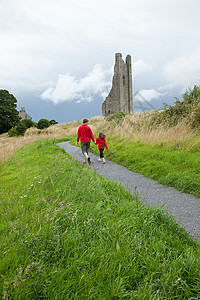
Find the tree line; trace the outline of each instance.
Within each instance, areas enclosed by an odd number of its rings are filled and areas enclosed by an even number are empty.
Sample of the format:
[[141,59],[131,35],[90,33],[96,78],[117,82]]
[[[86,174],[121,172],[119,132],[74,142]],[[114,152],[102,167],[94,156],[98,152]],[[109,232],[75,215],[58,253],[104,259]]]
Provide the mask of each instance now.
[[41,129],[47,128],[51,125],[54,125],[58,123],[54,120],[41,119],[37,122],[39,123],[33,122],[34,121],[28,119],[22,120],[16,108],[17,106],[17,99],[11,94],[6,90],[0,89],[0,134],[9,132],[8,133],[8,135],[11,136],[24,135],[25,132],[27,128],[34,127]]

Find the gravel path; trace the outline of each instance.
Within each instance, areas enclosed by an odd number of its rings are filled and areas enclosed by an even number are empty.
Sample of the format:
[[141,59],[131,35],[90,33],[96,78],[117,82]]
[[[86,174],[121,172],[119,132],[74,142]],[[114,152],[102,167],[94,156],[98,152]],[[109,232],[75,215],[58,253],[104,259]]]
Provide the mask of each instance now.
[[[194,197],[188,194],[183,193],[171,187],[164,186],[155,181],[147,178],[142,175],[130,171],[126,168],[116,164],[110,161],[106,160],[106,164],[102,164],[97,161],[98,157],[90,152],[91,161],[91,165],[89,167],[98,173],[106,178],[110,179],[119,183],[127,190],[132,194],[135,195],[136,191],[140,199],[150,206],[163,206],[170,214],[174,216],[177,222],[178,223],[197,240],[200,240],[200,199]],[[78,160],[78,161],[83,162],[83,156],[80,148],[70,145],[68,141],[56,144],[60,147],[64,149],[66,153]]]

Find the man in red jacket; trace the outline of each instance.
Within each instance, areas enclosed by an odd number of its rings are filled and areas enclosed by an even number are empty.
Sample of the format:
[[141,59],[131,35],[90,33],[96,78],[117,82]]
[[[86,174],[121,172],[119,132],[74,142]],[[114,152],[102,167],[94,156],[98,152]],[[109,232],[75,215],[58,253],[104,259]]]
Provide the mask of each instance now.
[[84,156],[84,163],[86,163],[86,158],[88,162],[89,165],[90,163],[90,157],[88,155],[88,151],[90,147],[91,138],[94,143],[95,143],[94,137],[91,129],[88,125],[88,119],[83,119],[83,125],[82,125],[78,128],[77,139],[77,146],[79,143],[79,138],[81,142],[81,149]]

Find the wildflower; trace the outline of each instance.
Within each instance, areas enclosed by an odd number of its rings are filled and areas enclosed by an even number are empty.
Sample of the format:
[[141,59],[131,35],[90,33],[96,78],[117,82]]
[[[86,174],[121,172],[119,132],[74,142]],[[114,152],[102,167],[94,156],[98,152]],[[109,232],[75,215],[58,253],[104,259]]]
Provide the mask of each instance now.
[[6,292],[5,290],[3,295],[2,300],[8,300],[7,291]]
[[18,280],[17,282],[18,276],[15,276],[14,281],[14,288],[18,286]]
[[28,274],[30,267],[30,265],[28,265],[25,270],[23,277],[21,280],[22,282],[26,281],[26,278]]
[[4,282],[4,289],[8,288],[8,281],[6,279]]
[[172,285],[175,286],[179,283],[179,282],[181,279],[182,278],[178,278],[175,283],[175,284]]
[[21,276],[22,272],[22,268],[20,264],[19,267],[17,269],[18,272],[18,276]]

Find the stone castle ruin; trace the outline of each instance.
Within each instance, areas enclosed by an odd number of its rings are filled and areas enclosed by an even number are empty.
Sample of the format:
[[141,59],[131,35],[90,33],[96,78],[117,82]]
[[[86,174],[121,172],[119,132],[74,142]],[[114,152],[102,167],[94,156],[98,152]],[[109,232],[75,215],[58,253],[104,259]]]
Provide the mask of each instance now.
[[27,120],[25,119],[32,120],[32,116],[31,118],[26,112],[24,107],[21,107],[21,108],[18,114],[19,116],[19,118],[20,116],[22,120]]
[[114,114],[118,112],[131,113],[133,112],[133,100],[132,79],[131,56],[129,55],[126,56],[126,61],[125,63],[122,59],[122,54],[120,53],[116,53],[115,56],[114,75],[112,81],[112,86],[110,92],[102,104],[102,115],[107,117],[108,116],[112,114]]

